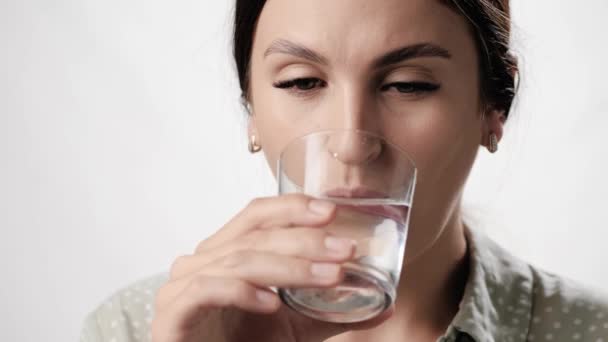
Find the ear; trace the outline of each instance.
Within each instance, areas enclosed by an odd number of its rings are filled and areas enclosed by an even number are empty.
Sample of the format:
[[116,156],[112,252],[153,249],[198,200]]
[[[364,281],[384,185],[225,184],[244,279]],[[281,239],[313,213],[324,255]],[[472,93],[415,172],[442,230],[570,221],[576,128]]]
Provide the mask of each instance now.
[[499,143],[502,138],[504,130],[504,124],[506,120],[505,111],[501,110],[492,109],[487,111],[484,114],[482,126],[481,145],[486,147],[489,146],[489,137],[490,133],[494,133],[497,136]]

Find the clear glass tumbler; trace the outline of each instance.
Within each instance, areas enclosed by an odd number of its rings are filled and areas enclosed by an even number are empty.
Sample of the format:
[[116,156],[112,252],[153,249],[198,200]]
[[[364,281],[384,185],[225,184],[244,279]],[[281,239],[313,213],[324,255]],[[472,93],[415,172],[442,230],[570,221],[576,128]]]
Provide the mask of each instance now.
[[405,250],[410,212],[412,206],[417,172],[415,165],[406,153],[380,136],[361,130],[317,131],[295,139],[286,146],[279,157],[277,168],[278,194],[300,193],[334,202],[337,206],[337,214],[334,220],[324,228],[334,235],[351,238],[357,241],[357,250],[354,262],[346,262],[343,281],[333,288],[279,288],[278,292],[283,302],[295,310],[310,317],[328,322],[352,323],[368,320],[380,314],[394,302]]

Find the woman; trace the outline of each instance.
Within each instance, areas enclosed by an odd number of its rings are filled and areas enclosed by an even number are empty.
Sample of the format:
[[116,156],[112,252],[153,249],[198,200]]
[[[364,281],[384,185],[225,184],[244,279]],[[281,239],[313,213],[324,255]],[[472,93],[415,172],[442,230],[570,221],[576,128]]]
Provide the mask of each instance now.
[[296,136],[323,129],[358,129],[374,132],[408,151],[418,167],[419,176],[404,262],[404,276],[399,284],[397,302],[378,318],[359,324],[333,324],[311,320],[286,308],[269,286],[299,287],[336,285],[341,276],[341,264],[353,258],[355,246],[349,241],[335,238],[321,229],[331,221],[337,210],[333,204],[296,195],[256,199],[210,238],[201,242],[193,254],[176,259],[169,275],[147,279],[116,294],[89,316],[83,331],[82,341],[134,341],[151,339],[156,342],[232,341],[327,341],[336,342],[377,341],[608,341],[608,301],[572,282],[537,269],[512,256],[474,229],[463,224],[460,210],[463,188],[480,146],[496,153],[516,90],[517,64],[509,49],[509,0],[307,0],[236,0],[234,51],[244,102],[249,112],[250,152],[263,151],[272,168],[281,149]]

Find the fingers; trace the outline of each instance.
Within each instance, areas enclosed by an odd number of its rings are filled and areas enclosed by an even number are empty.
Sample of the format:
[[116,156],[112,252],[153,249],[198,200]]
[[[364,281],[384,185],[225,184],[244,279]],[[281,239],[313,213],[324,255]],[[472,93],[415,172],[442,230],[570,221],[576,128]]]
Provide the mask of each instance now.
[[195,272],[203,266],[225,257],[233,253],[246,251],[271,252],[277,254],[317,261],[342,262],[351,259],[354,255],[356,241],[349,238],[342,238],[332,235],[323,229],[309,228],[293,228],[286,229],[257,230],[237,239],[231,243],[224,246],[219,246],[201,253],[178,258],[172,266],[171,278],[175,279],[183,277]]
[[339,239],[322,228],[336,216],[336,205],[330,202],[316,200],[300,193],[254,200],[215,234],[199,244],[194,255],[179,257],[171,268],[171,279],[157,293],[155,307],[156,312],[152,327],[155,341],[183,341],[201,336],[201,329],[206,331],[222,322],[212,321],[220,319],[223,311],[216,309],[232,307],[248,312],[265,313],[275,313],[281,305],[278,296],[268,289],[272,287],[296,288],[317,287],[331,287],[337,285],[344,276],[341,264],[355,257],[355,243],[350,239]]
[[160,301],[157,305],[162,306],[171,301],[182,291],[200,276],[220,278],[236,278],[247,282],[257,287],[266,288],[273,286],[280,287],[330,287],[338,284],[343,277],[342,265],[336,263],[318,262],[266,252],[242,251],[230,254],[203,267],[196,273],[173,280],[166,284],[159,295]]
[[326,224],[332,220],[335,214],[335,206],[332,202],[319,200],[300,194],[289,194],[276,197],[256,198],[244,209],[215,234],[201,243],[196,249],[197,253],[204,249],[212,248],[244,234],[255,229],[264,229],[281,227],[285,228],[299,226],[320,227]]
[[204,270],[205,274],[213,276],[232,276],[260,286],[296,287],[318,286],[323,285],[327,286],[337,284],[341,274],[341,266],[335,263],[313,262],[308,260],[280,255],[266,252],[240,251],[229,255],[210,265]]
[[252,312],[263,313],[271,313],[277,311],[281,304],[278,296],[269,290],[255,287],[242,280],[230,278],[203,276],[197,276],[184,288],[176,295],[172,301],[161,306],[157,306],[157,312],[152,325],[156,336],[163,335],[166,340],[171,340],[167,337],[189,330],[202,321],[201,313],[203,309],[227,307],[233,307]]

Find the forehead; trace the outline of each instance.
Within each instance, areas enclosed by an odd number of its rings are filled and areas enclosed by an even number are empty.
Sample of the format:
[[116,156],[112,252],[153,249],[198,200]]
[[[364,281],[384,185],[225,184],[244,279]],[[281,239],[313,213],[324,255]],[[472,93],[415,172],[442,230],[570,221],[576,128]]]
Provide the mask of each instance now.
[[465,18],[454,11],[440,0],[372,0],[268,0],[260,16],[254,41],[254,54],[259,55],[276,39],[285,39],[292,40],[321,52],[335,62],[361,60],[381,52],[405,45],[426,42],[435,43],[451,50],[463,50],[472,45],[472,37]]

